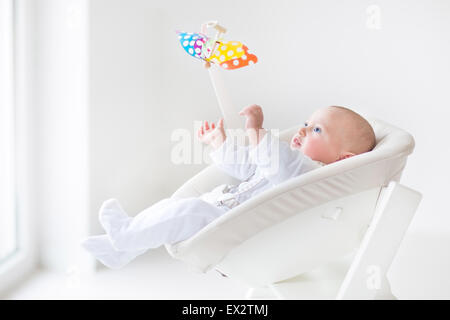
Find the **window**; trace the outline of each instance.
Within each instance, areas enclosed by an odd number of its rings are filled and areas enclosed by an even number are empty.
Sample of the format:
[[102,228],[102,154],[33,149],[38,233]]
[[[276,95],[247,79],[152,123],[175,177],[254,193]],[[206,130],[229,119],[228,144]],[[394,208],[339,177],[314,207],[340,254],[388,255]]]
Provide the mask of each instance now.
[[17,220],[15,206],[15,170],[14,166],[15,160],[14,140],[15,136],[14,97],[14,86],[13,21],[12,0],[0,0],[0,264],[13,254],[17,246]]
[[32,90],[34,45],[33,47],[35,1],[21,0],[0,0],[0,297],[3,292],[24,279],[24,277],[32,272],[36,266],[35,233],[30,213],[31,189],[33,185],[29,171],[30,159],[30,133],[29,129],[31,121],[28,115],[32,114],[31,95]]

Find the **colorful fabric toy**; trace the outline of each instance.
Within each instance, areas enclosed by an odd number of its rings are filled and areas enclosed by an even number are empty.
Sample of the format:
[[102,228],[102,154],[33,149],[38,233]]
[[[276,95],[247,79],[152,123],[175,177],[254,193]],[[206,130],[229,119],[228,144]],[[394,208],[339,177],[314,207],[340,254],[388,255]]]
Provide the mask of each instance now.
[[219,31],[215,38],[207,37],[204,26],[202,28],[204,32],[198,33],[177,32],[180,43],[185,51],[190,55],[196,58],[216,64],[225,69],[231,70],[247,66],[256,63],[258,60],[256,55],[249,53],[247,46],[238,41],[231,41],[225,42],[217,37],[222,33],[226,31],[223,27],[218,26],[217,23],[213,25]]

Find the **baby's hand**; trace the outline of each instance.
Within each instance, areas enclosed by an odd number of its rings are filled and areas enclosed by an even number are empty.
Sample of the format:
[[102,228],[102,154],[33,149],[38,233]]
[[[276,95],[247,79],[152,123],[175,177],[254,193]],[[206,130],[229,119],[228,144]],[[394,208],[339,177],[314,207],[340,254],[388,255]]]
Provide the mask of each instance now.
[[200,141],[206,144],[210,145],[215,149],[219,148],[223,143],[226,139],[225,131],[223,125],[223,118],[217,122],[217,127],[213,122],[210,127],[207,121],[203,122],[205,123],[198,129],[198,137]]
[[262,129],[262,126],[264,118],[263,114],[262,109],[259,105],[251,105],[244,108],[244,109],[240,111],[239,115],[242,115],[246,117],[246,121],[245,126],[246,129],[253,129],[257,130]]
[[250,145],[254,146],[259,144],[259,143],[266,133],[266,131],[262,127],[264,118],[263,114],[262,109],[259,105],[250,105],[242,110],[239,114],[246,117],[246,122],[245,127],[247,131],[249,139]]

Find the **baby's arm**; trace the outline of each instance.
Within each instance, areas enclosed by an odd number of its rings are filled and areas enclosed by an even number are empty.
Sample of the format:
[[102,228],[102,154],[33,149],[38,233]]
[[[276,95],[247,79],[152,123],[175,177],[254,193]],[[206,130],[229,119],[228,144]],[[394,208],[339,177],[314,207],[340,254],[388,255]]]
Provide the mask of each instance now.
[[249,148],[244,146],[239,146],[235,144],[233,139],[227,138],[225,132],[223,125],[223,119],[219,119],[217,126],[213,123],[209,126],[208,122],[205,121],[203,126],[199,129],[198,134],[199,140],[212,146],[214,150],[209,154],[214,163],[221,169],[230,175],[240,180],[245,180],[253,174],[256,169],[256,164],[250,163]]
[[262,128],[264,117],[261,107],[257,105],[252,105],[243,109],[239,114],[246,116],[246,128],[252,148],[250,150],[251,161],[257,165],[266,178],[274,184],[278,184],[291,178],[318,167],[316,163],[299,151],[291,149],[288,143],[279,140],[279,138],[273,135]]

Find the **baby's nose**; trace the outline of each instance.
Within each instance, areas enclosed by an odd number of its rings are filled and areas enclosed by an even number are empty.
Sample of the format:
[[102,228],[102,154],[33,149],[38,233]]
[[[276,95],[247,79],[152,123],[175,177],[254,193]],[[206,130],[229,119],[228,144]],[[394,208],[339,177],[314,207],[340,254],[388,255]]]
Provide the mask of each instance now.
[[306,128],[302,127],[299,132],[300,136],[305,136],[306,130]]

